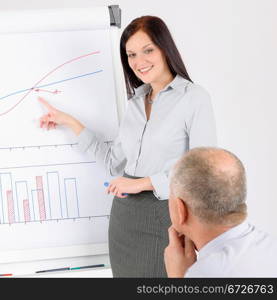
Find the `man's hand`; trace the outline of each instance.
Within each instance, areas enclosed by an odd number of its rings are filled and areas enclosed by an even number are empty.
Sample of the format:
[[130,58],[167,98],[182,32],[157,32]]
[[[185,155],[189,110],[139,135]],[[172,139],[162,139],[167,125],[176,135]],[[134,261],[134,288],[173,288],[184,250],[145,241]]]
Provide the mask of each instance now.
[[183,278],[188,269],[196,260],[196,256],[195,247],[192,241],[188,238],[183,235],[179,236],[178,232],[172,226],[168,229],[169,237],[169,245],[165,248],[164,255],[164,259],[167,273],[168,277],[172,277]]

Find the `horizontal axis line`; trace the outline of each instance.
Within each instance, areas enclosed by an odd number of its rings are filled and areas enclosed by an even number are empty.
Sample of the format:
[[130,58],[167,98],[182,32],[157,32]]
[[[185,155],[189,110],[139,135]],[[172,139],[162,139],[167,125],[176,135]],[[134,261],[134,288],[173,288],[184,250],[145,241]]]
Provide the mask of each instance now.
[[7,225],[20,224],[24,224],[38,222],[40,223],[50,221],[57,221],[55,222],[66,220],[70,220],[83,219],[87,219],[103,217],[108,217],[111,215],[101,215],[97,216],[93,216],[77,217],[66,218],[58,219],[52,219],[38,220],[28,221],[24,221],[9,223],[1,223],[0,221],[0,225]]
[[31,148],[35,148],[52,147],[69,146],[74,146],[79,144],[77,143],[69,143],[67,144],[57,144],[41,145],[36,145],[24,146],[4,147],[0,147],[0,150],[5,150],[20,149]]
[[22,166],[6,167],[1,167],[0,170],[15,169],[22,168],[26,168],[43,167],[57,166],[66,165],[70,165],[83,164],[87,164],[96,163],[96,161],[89,161],[87,162],[79,162],[63,163],[52,164],[38,165],[32,165]]

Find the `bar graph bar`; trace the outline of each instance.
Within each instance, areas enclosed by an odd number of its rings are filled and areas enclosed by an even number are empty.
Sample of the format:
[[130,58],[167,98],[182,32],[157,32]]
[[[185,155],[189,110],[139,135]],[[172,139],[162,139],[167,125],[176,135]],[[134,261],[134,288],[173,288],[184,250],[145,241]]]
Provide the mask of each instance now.
[[62,213],[62,203],[61,196],[60,183],[59,174],[56,170],[51,172],[47,172],[46,176],[47,180],[48,197],[49,201],[49,218],[58,219],[65,217]]
[[76,179],[74,178],[66,178],[64,179],[64,183],[66,194],[65,192],[67,207],[67,217],[80,216],[79,211],[78,196],[77,192]]
[[38,203],[38,199],[37,195],[38,197],[37,189],[33,189],[35,190],[31,190],[31,196],[33,207],[33,220],[35,220],[40,221],[39,208]]
[[42,176],[36,176],[36,177],[37,195],[39,211],[40,220],[45,220],[46,218],[46,212],[45,207],[44,194],[42,178]]
[[23,205],[24,217],[24,221],[26,222],[30,222],[31,218],[30,217],[30,211],[29,200],[25,199],[24,201],[23,199]]
[[15,223],[15,211],[14,206],[13,195],[11,190],[7,190],[9,191],[6,191],[7,197],[8,216],[9,225],[10,224]]
[[17,211],[17,204],[14,198],[13,191],[12,177],[12,173],[11,172],[7,172],[5,173],[0,173],[1,198],[1,207],[2,223],[12,224],[13,223],[18,220]]
[[19,220],[23,220],[26,222],[28,222],[32,220],[31,213],[31,208],[29,196],[28,189],[27,181],[15,181],[15,189],[16,197],[18,204],[19,214],[18,212],[19,217]]

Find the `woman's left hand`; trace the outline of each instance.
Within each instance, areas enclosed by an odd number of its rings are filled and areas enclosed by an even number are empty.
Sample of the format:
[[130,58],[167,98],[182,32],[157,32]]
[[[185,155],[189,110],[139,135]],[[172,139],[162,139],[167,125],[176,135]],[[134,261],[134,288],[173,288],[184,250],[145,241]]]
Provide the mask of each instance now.
[[119,177],[111,181],[107,189],[107,193],[109,194],[110,193],[120,198],[125,198],[129,196],[127,195],[122,195],[125,194],[136,194],[146,189],[148,183],[149,186],[149,178],[130,179],[130,178],[123,177]]

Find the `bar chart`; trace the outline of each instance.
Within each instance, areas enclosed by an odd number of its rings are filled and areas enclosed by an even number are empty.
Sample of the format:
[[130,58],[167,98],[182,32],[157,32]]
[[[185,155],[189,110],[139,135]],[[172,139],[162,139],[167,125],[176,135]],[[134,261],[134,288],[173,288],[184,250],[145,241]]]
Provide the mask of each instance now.
[[44,165],[37,165],[7,168],[4,170],[0,169],[0,224],[9,224],[35,222],[40,222],[54,220],[76,219],[81,218],[98,217],[103,216],[107,217],[109,213],[109,206],[100,206],[102,210],[99,210],[99,205],[92,201],[88,201],[89,195],[99,195],[99,189],[96,181],[93,185],[87,180],[89,173],[97,166],[95,161],[71,163]]

